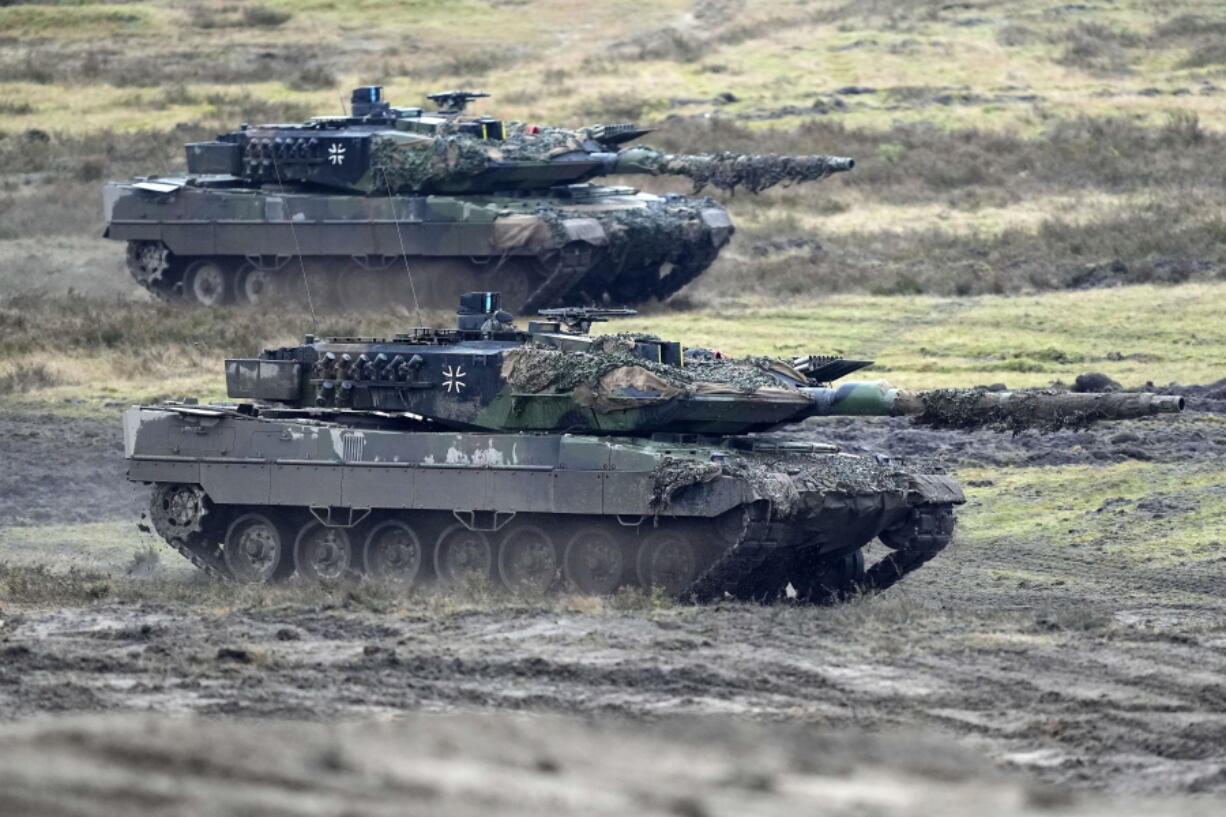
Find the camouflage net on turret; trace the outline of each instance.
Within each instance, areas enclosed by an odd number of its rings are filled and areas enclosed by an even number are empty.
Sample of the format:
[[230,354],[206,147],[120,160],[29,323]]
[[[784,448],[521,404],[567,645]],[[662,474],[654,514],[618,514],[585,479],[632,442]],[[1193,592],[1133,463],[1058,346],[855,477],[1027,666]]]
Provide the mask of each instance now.
[[769,372],[770,367],[783,364],[768,358],[689,362],[683,367],[651,362],[633,352],[634,335],[598,336],[593,341],[592,352],[565,352],[541,346],[526,346],[506,353],[503,372],[514,392],[533,394],[559,394],[572,392],[584,385],[597,391],[606,375],[623,368],[641,369],[658,379],[673,396],[692,391],[701,384],[715,384],[748,394],[763,388],[789,389]]
[[416,192],[455,176],[469,176],[477,174],[487,167],[490,157],[480,142],[466,135],[452,134],[428,138],[408,138],[401,140],[382,138],[375,139],[371,149],[370,164],[373,191],[377,193],[401,193]]
[[376,138],[371,149],[370,165],[373,176],[373,189],[377,192],[416,192],[452,179],[475,175],[486,169],[491,162],[510,161],[543,161],[562,154],[583,150],[587,132],[558,128],[539,128],[531,134],[521,123],[509,123],[506,139],[496,143],[463,133],[442,131],[433,137],[406,135]]
[[586,132],[554,127],[538,127],[535,132],[529,132],[524,123],[508,123],[506,138],[490,151],[497,154],[497,158],[513,161],[527,161],[548,159],[561,154],[583,150],[583,142],[587,137]]

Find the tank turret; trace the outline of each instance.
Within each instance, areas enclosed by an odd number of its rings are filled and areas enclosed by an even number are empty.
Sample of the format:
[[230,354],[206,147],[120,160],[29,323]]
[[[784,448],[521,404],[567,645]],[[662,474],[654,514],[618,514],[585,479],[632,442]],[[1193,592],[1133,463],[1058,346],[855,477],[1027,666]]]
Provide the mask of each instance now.
[[684,176],[692,179],[695,194],[709,185],[730,191],[742,187],[756,193],[778,184],[812,181],[855,167],[851,158],[819,155],[793,156],[737,154],[669,154],[646,146],[618,147],[648,132],[631,124],[603,124],[577,129],[547,127],[486,117],[463,117],[469,102],[489,94],[467,91],[450,91],[427,95],[441,107],[431,114],[420,108],[395,108],[383,99],[380,86],[368,86],[353,91],[350,117],[318,116],[302,124],[252,125],[218,137],[217,141],[187,145],[188,170],[194,173],[224,173],[261,183],[307,183],[370,194],[450,193],[532,189],[582,183],[601,176],[631,174]]
[[311,338],[302,346],[268,350],[259,359],[227,360],[228,391],[232,398],[265,400],[289,411],[306,410],[327,414],[376,412],[410,414],[447,428],[605,434],[689,433],[735,435],[767,431],[814,416],[912,416],[918,423],[952,427],[1055,428],[1183,410],[1183,398],[1141,393],[1086,394],[1049,391],[999,392],[979,389],[901,390],[879,381],[830,383],[872,363],[814,354],[789,360],[762,358],[730,359],[646,334],[588,335],[591,324],[633,311],[578,308],[546,310],[546,319],[517,330],[494,292],[465,294],[454,330],[419,329],[389,338]]

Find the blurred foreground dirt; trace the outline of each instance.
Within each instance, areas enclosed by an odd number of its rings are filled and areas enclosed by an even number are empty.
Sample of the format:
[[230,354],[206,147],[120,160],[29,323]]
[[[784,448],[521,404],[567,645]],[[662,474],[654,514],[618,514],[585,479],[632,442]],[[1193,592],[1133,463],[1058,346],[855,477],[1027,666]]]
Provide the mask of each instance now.
[[1020,814],[1189,816],[1216,813],[1207,801],[1112,801],[1097,795],[1070,795],[995,771],[968,751],[943,741],[909,735],[856,735],[724,719],[689,720],[645,727],[552,718],[417,715],[384,724],[240,723],[134,715],[55,720],[0,727],[0,812],[31,817],[110,814],[194,815],[391,815],[395,814],[602,815],[876,815],[880,817],[941,814],[949,817]]

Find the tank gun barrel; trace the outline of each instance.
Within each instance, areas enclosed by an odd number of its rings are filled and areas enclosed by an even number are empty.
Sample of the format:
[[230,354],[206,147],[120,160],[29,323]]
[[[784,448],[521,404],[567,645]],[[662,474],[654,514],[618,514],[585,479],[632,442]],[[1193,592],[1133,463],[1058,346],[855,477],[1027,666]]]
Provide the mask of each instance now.
[[1027,428],[1056,429],[1066,427],[1081,427],[1100,420],[1121,420],[1183,411],[1183,397],[1134,392],[1080,393],[1051,391],[999,392],[980,389],[945,389],[929,391],[912,391],[895,388],[884,382],[849,382],[833,388],[803,388],[814,403],[804,416],[911,416],[920,424],[954,428],[992,427],[1017,431]]
[[619,150],[608,164],[608,173],[625,174],[675,175],[687,176],[693,180],[695,193],[710,185],[730,192],[741,186],[754,194],[777,185],[819,180],[835,173],[850,171],[855,167],[855,160],[848,157],[817,155],[744,154],[729,152],[710,154],[669,154],[644,145]]

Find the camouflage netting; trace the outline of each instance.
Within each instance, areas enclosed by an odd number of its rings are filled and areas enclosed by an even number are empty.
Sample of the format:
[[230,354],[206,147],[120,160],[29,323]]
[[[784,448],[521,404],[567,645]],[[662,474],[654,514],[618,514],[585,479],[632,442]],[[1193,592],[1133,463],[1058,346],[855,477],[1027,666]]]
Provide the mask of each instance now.
[[591,341],[590,352],[597,354],[633,354],[637,343],[648,341],[660,341],[659,336],[648,333],[618,333],[605,335],[594,336]]
[[370,165],[373,192],[407,193],[423,190],[450,177],[476,175],[487,167],[490,157],[482,142],[466,135],[452,134],[434,137],[382,138],[375,139],[371,149]]
[[597,215],[610,239],[611,254],[623,266],[629,264],[646,265],[680,261],[699,247],[710,247],[710,241],[703,241],[707,232],[700,216],[701,210],[720,206],[712,200],[703,199],[690,201],[605,211]]
[[1084,428],[1098,421],[1116,419],[1133,415],[1127,412],[1130,395],[1117,393],[1101,394],[1072,394],[1062,391],[1041,389],[1003,393],[980,389],[940,389],[915,394],[922,402],[922,411],[914,417],[914,423],[940,428],[971,429],[984,427],[1016,434],[1031,429],[1043,432]]
[[770,500],[775,515],[787,518],[800,508],[803,493],[826,494],[866,495],[907,491],[909,475],[897,466],[868,458],[841,454],[775,456],[759,455],[740,459],[727,467],[728,474],[747,480],[759,498]]
[[513,122],[507,124],[507,135],[495,150],[498,158],[513,161],[538,161],[566,153],[583,150],[583,143],[587,138],[587,132],[553,127],[539,127],[535,133],[529,133],[524,123]]
[[584,150],[583,142],[588,138],[587,131],[556,128],[541,128],[530,134],[521,123],[509,123],[506,140],[493,142],[462,133],[441,131],[435,136],[400,134],[375,139],[371,151],[372,184],[375,191],[417,192],[451,178],[472,176],[486,169],[491,161],[542,161],[567,153]]
[[653,510],[661,511],[667,508],[678,491],[695,484],[710,482],[722,474],[724,470],[719,463],[683,458],[664,456],[652,472],[652,489],[649,505]]
[[665,154],[646,147],[631,148],[633,164],[657,175],[682,175],[693,179],[695,194],[709,185],[731,192],[740,187],[756,193],[783,183],[797,183],[819,180],[846,168],[843,160],[836,157],[820,155],[791,156],[772,154],[745,154],[726,152],[711,154]]
[[650,265],[656,267],[666,262],[678,262],[690,256],[710,251],[712,247],[707,228],[701,220],[701,211],[708,209],[723,209],[715,200],[705,197],[677,202],[663,202],[616,208],[572,209],[553,208],[539,210],[535,215],[547,223],[558,242],[566,242],[567,235],[563,222],[568,219],[595,218],[604,229],[609,241],[609,253],[619,267]]
[[559,394],[573,392],[582,385],[597,390],[606,375],[623,368],[643,370],[661,381],[674,395],[692,390],[700,384],[717,384],[747,393],[763,388],[788,388],[767,370],[771,367],[785,365],[767,358],[749,358],[738,360],[697,362],[678,367],[647,360],[633,353],[633,334],[595,337],[591,352],[565,352],[541,346],[526,346],[506,353],[503,374],[516,393]]
[[651,507],[658,512],[665,510],[677,493],[689,486],[709,482],[720,476],[728,476],[746,481],[758,499],[770,501],[775,518],[788,518],[804,507],[804,495],[838,494],[855,496],[907,492],[909,485],[909,473],[897,466],[867,458],[838,454],[823,454],[771,456],[755,454],[738,457],[723,463],[664,457],[653,471]]

